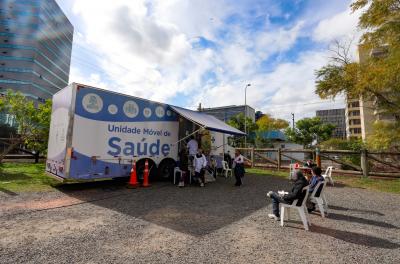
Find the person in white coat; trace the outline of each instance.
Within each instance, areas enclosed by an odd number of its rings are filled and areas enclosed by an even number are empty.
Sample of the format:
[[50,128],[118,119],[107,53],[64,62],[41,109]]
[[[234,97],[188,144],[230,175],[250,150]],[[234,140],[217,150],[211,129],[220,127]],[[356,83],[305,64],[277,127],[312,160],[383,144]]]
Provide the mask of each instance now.
[[202,150],[203,149],[199,148],[197,153],[194,157],[194,161],[195,177],[199,179],[200,183],[200,187],[204,187],[205,179],[205,169],[207,165],[207,160],[205,156],[202,152]]

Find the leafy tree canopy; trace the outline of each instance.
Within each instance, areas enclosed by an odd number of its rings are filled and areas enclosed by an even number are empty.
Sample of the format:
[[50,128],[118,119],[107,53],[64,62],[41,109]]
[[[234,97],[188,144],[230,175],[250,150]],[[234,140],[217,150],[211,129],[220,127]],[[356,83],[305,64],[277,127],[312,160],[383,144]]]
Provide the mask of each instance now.
[[258,131],[262,131],[277,130],[288,128],[289,124],[286,120],[281,119],[277,119],[270,117],[272,116],[268,114],[264,114],[263,116],[256,121],[256,123],[258,127]]
[[303,145],[305,147],[311,147],[314,142],[318,143],[326,140],[330,138],[335,127],[334,125],[330,124],[323,124],[319,117],[314,117],[312,118],[307,118],[301,119],[296,122],[296,126],[294,129],[289,127],[284,131],[286,135],[290,141]]
[[356,0],[350,5],[353,11],[364,9],[359,21],[358,27],[364,32],[361,38],[359,47],[360,57],[360,62],[351,61],[349,54],[350,46],[336,41],[336,47],[332,50],[333,56],[329,64],[316,71],[316,93],[322,98],[331,98],[343,94],[355,98],[361,97],[365,100],[370,100],[374,102],[381,114],[394,117],[394,124],[386,124],[379,122],[374,126],[378,128],[373,136],[371,145],[388,147],[400,144],[398,138],[400,122],[400,21],[400,0]]
[[18,92],[13,92],[12,90],[8,90],[5,96],[0,98],[0,110],[14,116],[17,124],[18,124],[17,134],[13,136],[12,143],[0,156],[0,162],[5,155],[15,147],[20,144],[26,145],[31,149],[36,151],[45,152],[47,148],[49,130],[51,113],[51,101],[47,100],[44,104],[39,104],[36,108],[33,102]]
[[[244,126],[245,128],[245,119],[246,121],[246,131],[248,135],[251,133],[256,131],[258,127],[256,123],[252,121],[252,119],[248,117],[245,118],[244,114],[242,113],[241,113],[231,118],[227,123],[231,126],[236,128],[244,132],[245,131]],[[238,144],[244,145],[244,137],[236,137],[235,139],[235,143]],[[254,144],[254,141],[251,137],[247,142]]]

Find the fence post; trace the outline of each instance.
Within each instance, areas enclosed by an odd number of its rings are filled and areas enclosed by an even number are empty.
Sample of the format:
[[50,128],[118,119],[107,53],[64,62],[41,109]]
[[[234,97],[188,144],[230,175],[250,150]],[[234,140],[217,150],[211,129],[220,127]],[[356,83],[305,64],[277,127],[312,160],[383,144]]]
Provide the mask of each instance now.
[[251,150],[251,166],[253,169],[254,165],[254,147],[252,147]]
[[278,172],[281,168],[281,148],[278,148],[277,157],[277,162]]
[[317,147],[315,152],[316,158],[316,162],[317,166],[321,168],[321,164],[320,149],[318,148]]
[[368,163],[368,154],[366,149],[362,149],[361,152],[361,165],[362,173],[363,177],[368,177],[369,172]]

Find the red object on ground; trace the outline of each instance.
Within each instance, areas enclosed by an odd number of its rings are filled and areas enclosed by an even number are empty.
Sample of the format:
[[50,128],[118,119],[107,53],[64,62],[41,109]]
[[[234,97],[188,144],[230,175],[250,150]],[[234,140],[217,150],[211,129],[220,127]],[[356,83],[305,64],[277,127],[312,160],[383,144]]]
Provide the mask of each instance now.
[[129,187],[135,188],[139,186],[138,179],[137,181],[136,165],[136,161],[133,161],[132,166],[131,172],[130,175],[130,180],[128,184]]
[[145,165],[143,177],[143,182],[142,186],[144,187],[148,187],[150,186],[149,181],[149,174],[148,161],[146,158],[145,163]]

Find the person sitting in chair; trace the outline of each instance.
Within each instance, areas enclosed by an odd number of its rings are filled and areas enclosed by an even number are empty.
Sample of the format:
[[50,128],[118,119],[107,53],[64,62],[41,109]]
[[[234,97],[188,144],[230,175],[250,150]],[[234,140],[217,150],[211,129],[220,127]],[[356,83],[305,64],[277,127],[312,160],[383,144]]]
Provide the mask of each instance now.
[[291,204],[294,200],[298,199],[297,205],[301,204],[305,194],[302,190],[308,185],[308,183],[302,172],[300,170],[296,170],[292,177],[294,184],[291,192],[287,192],[279,191],[278,193],[270,191],[267,194],[268,197],[272,199],[272,214],[268,214],[268,217],[275,220],[279,220],[280,214],[280,210],[279,203]]
[[[309,182],[309,191],[310,195],[312,193],[319,182],[323,182],[324,181],[324,177],[320,174],[322,174],[322,171],[320,167],[313,167],[312,170],[312,176]],[[306,203],[308,211],[309,212],[311,212],[315,210],[315,204],[313,203],[308,199],[307,203]],[[322,189],[322,185],[320,185],[319,189],[316,194],[317,197],[319,197],[319,195]]]

